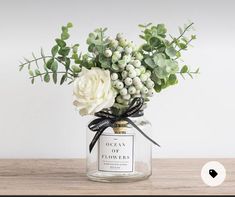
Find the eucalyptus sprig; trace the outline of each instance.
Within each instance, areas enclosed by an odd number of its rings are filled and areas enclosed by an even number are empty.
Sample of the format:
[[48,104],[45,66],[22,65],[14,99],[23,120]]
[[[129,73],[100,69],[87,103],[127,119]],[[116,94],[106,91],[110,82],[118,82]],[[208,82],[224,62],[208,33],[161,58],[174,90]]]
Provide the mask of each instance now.
[[[55,39],[55,45],[52,47],[50,55],[44,55],[43,49],[41,49],[40,57],[36,57],[33,52],[32,55],[33,59],[29,60],[26,58],[23,59],[26,60],[19,65],[20,71],[27,65],[30,77],[32,83],[34,83],[36,77],[40,77],[42,81],[48,82],[52,79],[55,84],[57,83],[58,75],[61,75],[60,82],[61,85],[69,79],[69,84],[73,82],[74,78],[76,78],[81,69],[79,66],[82,62],[86,60],[80,55],[82,54],[78,55],[78,50],[79,44],[75,44],[71,46],[66,42],[70,38],[69,29],[73,27],[72,23],[68,23],[66,26],[62,26],[61,30],[62,30],[60,37]],[[43,69],[39,67],[39,63],[43,63]],[[36,68],[32,67],[36,65]]]
[[146,42],[141,46],[141,50],[144,57],[143,62],[152,72],[151,77],[155,84],[155,89],[158,93],[163,89],[171,85],[174,85],[178,83],[177,74],[180,74],[185,79],[184,75],[186,74],[193,78],[193,75],[199,73],[199,68],[195,71],[190,71],[188,65],[182,65],[177,61],[181,56],[181,52],[187,50],[192,41],[196,39],[196,35],[191,35],[187,38],[185,34],[189,32],[193,27],[193,23],[187,24],[189,25],[184,25],[184,28],[179,28],[180,35],[177,37],[169,36],[170,38],[168,40],[167,34],[167,30],[164,24],[159,24],[156,26],[152,25],[152,23],[145,25],[138,25],[142,30],[142,34],[139,36]]

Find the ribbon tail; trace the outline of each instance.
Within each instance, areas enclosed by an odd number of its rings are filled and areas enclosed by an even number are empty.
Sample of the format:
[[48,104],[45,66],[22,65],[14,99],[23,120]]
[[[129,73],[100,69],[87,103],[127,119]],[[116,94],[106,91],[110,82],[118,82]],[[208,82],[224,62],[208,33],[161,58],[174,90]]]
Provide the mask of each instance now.
[[160,145],[148,136],[138,127],[136,125],[133,121],[128,118],[126,118],[127,123],[128,122],[137,130],[146,138],[154,144],[158,146],[158,147],[162,147]]
[[91,152],[99,138],[102,134],[106,128],[104,128],[102,129],[98,131],[97,131],[90,144],[89,145],[89,150],[90,154]]

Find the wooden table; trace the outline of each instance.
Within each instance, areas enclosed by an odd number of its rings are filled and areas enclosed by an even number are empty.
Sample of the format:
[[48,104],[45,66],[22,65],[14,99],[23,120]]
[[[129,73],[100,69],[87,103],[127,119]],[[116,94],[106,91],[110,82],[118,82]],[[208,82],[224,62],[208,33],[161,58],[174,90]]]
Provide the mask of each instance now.
[[[89,181],[86,177],[85,172],[85,161],[78,159],[63,160],[65,159],[57,160],[52,159],[48,160],[0,160],[0,195],[4,195],[9,194],[13,195],[18,194],[24,195],[25,194],[50,194],[62,195],[65,194],[146,194],[226,194],[235,194],[235,159],[155,159],[153,162],[153,174],[150,179],[143,181],[128,183],[102,183]],[[200,175],[201,168],[206,162],[212,160],[216,160],[222,163],[225,167],[227,171],[227,176],[225,182],[221,185],[217,187],[209,187],[202,182]]]

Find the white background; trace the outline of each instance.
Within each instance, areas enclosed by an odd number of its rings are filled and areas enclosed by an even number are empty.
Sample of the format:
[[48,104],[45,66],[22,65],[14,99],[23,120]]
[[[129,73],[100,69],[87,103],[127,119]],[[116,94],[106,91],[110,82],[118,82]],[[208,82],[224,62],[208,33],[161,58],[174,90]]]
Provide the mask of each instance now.
[[182,78],[178,85],[170,88],[155,96],[149,104],[145,113],[147,118],[153,123],[153,138],[162,145],[162,148],[153,147],[153,157],[235,157],[235,65],[234,61],[235,53],[235,1],[191,1],[187,0],[169,1],[126,1],[122,0],[114,1],[23,1],[0,1],[0,151],[0,158],[85,158],[86,138],[86,124],[89,118],[80,117],[72,105],[72,86],[47,84],[41,83],[39,79],[34,86],[30,84],[27,72],[18,72],[18,63],[22,56],[30,57],[32,51],[38,52],[41,46],[48,52],[53,44],[53,40],[60,32],[60,26],[71,20],[74,24],[74,28],[71,33],[71,42],[80,42],[82,50],[86,50],[85,37],[97,27],[109,27],[109,35],[113,36],[118,32],[123,32],[128,39],[140,44],[138,24],[150,22],[156,23],[165,23],[170,33],[176,35],[178,26],[184,24],[189,19],[195,23],[197,39],[190,51],[184,53],[186,62],[194,68],[201,67],[201,74],[192,81],[189,77],[185,82]]

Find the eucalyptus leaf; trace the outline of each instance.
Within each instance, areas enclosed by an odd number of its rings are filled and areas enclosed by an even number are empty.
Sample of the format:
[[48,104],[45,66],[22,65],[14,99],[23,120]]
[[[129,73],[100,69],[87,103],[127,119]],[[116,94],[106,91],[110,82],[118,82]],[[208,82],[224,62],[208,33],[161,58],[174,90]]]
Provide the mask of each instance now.
[[66,40],[70,37],[69,33],[65,32],[64,31],[61,35],[61,40]]
[[138,36],[142,39],[145,40],[146,40],[145,36],[141,35]]
[[32,70],[29,70],[29,74],[30,76],[34,76],[34,74]]
[[57,53],[59,49],[59,47],[60,46],[56,45],[51,49],[52,56],[53,56],[54,58]]
[[69,70],[70,65],[71,61],[69,57],[68,59],[66,56],[65,61],[65,66],[66,70]]
[[93,52],[95,47],[95,44],[93,43],[88,46],[88,50],[89,52]]
[[155,84],[154,88],[157,93],[161,92],[162,88],[161,89],[161,85]]
[[145,25],[141,24],[139,24],[138,27],[143,28],[145,28]]
[[100,53],[103,53],[104,47],[105,46],[98,44],[100,45],[95,45],[96,50]]
[[73,26],[74,25],[70,22],[67,23],[67,28],[72,28]]
[[34,84],[35,78],[32,78],[31,81],[32,84]]
[[46,60],[43,49],[42,47],[40,50],[40,53],[44,63],[44,67],[46,63]]
[[161,79],[161,89],[164,89],[168,87],[169,85],[166,80],[167,79]]
[[143,50],[147,52],[150,52],[151,50],[151,46],[147,44],[144,44],[142,47]]
[[180,26],[178,29],[180,34],[184,33],[183,32],[183,30]]
[[68,27],[66,26],[62,26],[62,28],[61,28],[63,33],[68,33]]
[[160,39],[157,38],[157,37],[154,37],[150,38],[149,42],[152,47],[156,47],[160,45],[161,43]]
[[164,24],[158,24],[157,27],[157,31],[159,35],[164,35],[167,31],[167,29],[166,29]]
[[177,52],[174,47],[169,47],[168,49],[167,47],[165,51],[168,56],[172,58],[173,57],[175,57]]
[[67,74],[65,74],[61,77],[60,84],[61,86],[65,81],[67,78]]
[[54,73],[57,72],[58,68],[58,65],[57,61],[54,61],[51,65],[51,69]]
[[71,58],[75,60],[78,59],[78,54],[77,53],[73,53]]
[[159,54],[155,54],[153,58],[154,63],[159,66],[162,67],[166,66],[165,65],[165,55],[162,53],[157,53]]
[[146,58],[144,61],[147,65],[153,69],[154,68],[157,66],[154,62],[150,57]]
[[173,74],[177,72],[178,70],[178,63],[177,62],[170,59],[168,59],[165,61],[166,65],[166,66],[168,73]]
[[175,74],[171,74],[168,79],[170,85],[174,85],[177,81],[177,76]]
[[186,49],[187,47],[187,45],[183,43],[179,43],[178,45],[180,49]]
[[46,73],[44,76],[44,80],[47,84],[50,80],[50,76],[49,73]]
[[62,40],[57,38],[56,40],[55,38],[56,43],[61,47],[65,47],[66,45],[66,43]]
[[81,68],[75,65],[72,65],[72,69],[75,73],[79,73],[81,70]]
[[56,85],[57,81],[57,73],[55,71],[52,75],[53,79],[53,81]]
[[178,50],[176,53],[176,57],[179,58],[181,57],[181,54]]
[[41,74],[39,70],[37,69],[35,69],[35,75],[37,76]]
[[158,67],[154,69],[154,72],[157,77],[161,79],[166,79],[167,78],[169,74],[166,72],[165,68]]
[[161,81],[156,75],[153,71],[151,77],[151,78],[154,82],[154,84],[156,84],[161,85]]
[[68,47],[62,47],[64,48],[60,48],[60,51],[59,49],[58,53],[63,56],[67,56],[69,54],[70,50],[70,48]]
[[185,65],[181,68],[180,73],[187,73],[188,72],[188,68],[187,65]]
[[101,65],[102,68],[109,68],[111,65],[111,60],[110,59],[106,57],[102,54],[102,55],[99,56],[99,61]]
[[74,46],[73,44],[72,50],[73,48],[73,53],[77,53],[78,51],[79,44],[75,44]]
[[196,39],[196,35],[191,35],[191,39],[193,40]]
[[46,63],[46,67],[49,69],[51,69],[51,66],[54,61],[54,59],[53,58],[49,59]]

